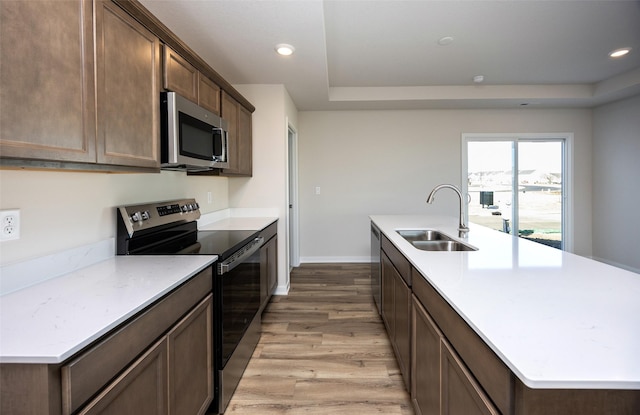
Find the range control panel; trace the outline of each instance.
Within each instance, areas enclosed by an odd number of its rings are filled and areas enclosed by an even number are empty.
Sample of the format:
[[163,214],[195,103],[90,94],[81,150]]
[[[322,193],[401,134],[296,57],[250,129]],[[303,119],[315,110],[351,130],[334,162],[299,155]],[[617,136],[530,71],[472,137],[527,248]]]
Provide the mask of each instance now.
[[165,216],[175,214],[180,214],[193,212],[199,210],[199,205],[194,201],[191,203],[187,203],[183,204],[175,203],[156,207],[159,216]]
[[195,221],[200,218],[200,213],[199,204],[193,199],[181,199],[183,200],[167,201],[125,206],[117,208],[120,219],[124,224],[130,237],[137,231],[149,229],[156,227],[174,223]]

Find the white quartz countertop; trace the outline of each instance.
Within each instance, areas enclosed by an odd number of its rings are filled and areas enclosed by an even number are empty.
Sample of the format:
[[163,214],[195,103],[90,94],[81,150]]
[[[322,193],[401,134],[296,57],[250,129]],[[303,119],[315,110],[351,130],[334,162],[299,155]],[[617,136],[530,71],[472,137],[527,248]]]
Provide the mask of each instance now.
[[47,280],[0,297],[0,363],[58,363],[62,362],[168,293],[216,261],[217,256],[187,255],[183,256],[117,256],[61,276]]
[[259,231],[262,230],[278,219],[277,217],[229,217],[204,225],[199,225],[199,230],[255,230]]
[[640,389],[640,274],[628,271],[473,224],[467,237],[461,240],[476,247],[478,251],[460,252],[430,252],[418,250],[396,233],[396,229],[437,229],[454,238],[458,236],[456,218],[431,216],[373,215],[371,219],[383,233],[504,362],[526,386],[533,388],[593,389]]

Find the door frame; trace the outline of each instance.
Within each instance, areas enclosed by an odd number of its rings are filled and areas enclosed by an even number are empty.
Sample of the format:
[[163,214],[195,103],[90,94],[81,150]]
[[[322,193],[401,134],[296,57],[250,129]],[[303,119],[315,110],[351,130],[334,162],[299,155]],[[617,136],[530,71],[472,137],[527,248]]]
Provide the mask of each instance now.
[[[569,252],[573,252],[574,242],[573,244],[574,226],[573,219],[574,215],[573,190],[574,186],[573,177],[573,164],[574,156],[573,145],[574,133],[462,133],[461,138],[461,192],[468,197],[468,150],[467,142],[472,141],[539,141],[564,140],[562,159],[563,176],[562,181],[563,204],[562,209],[562,230],[563,240],[562,249]],[[468,204],[464,203],[464,213],[467,223],[469,218],[468,213]],[[517,168],[517,157],[514,164]],[[516,151],[514,157],[518,156]]]
[[294,267],[300,266],[299,247],[299,219],[298,196],[298,135],[296,129],[287,121],[287,154],[287,229],[287,261],[289,273]]

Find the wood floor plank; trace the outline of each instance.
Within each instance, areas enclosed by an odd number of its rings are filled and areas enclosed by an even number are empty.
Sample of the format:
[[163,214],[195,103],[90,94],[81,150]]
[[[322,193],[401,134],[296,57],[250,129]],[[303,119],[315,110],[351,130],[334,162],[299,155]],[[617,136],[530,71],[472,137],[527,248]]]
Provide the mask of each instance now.
[[413,410],[384,327],[371,296],[368,264],[306,264],[292,271],[289,295],[273,297],[263,314],[263,335],[225,413],[229,415],[300,415],[357,414],[414,415]]

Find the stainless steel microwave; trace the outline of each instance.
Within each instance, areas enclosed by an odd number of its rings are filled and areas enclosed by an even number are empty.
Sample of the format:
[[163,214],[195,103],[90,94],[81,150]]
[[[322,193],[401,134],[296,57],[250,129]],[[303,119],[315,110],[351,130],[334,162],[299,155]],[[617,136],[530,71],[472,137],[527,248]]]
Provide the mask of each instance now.
[[174,92],[161,92],[161,168],[168,170],[203,171],[218,168],[229,168],[228,151],[228,131],[227,122],[222,118],[179,95]]

